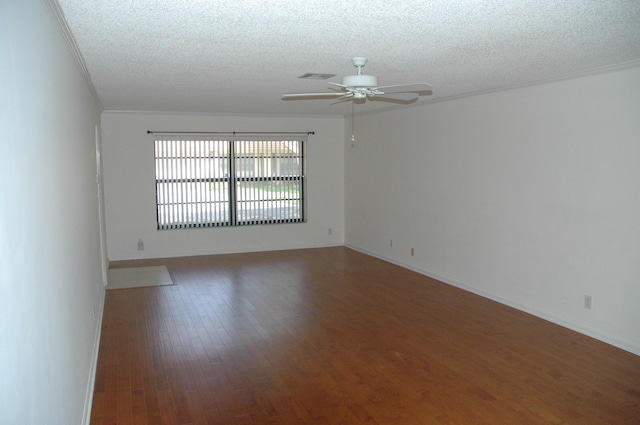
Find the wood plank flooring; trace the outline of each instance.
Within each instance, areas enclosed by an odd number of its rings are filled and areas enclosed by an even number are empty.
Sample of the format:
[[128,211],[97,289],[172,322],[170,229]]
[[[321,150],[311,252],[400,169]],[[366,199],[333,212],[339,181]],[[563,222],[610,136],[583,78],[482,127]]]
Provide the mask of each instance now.
[[571,424],[640,425],[640,357],[529,315],[345,247],[126,262],[116,263],[114,267],[166,265],[176,286],[107,291],[91,420],[91,425],[310,424],[428,424],[451,425]]

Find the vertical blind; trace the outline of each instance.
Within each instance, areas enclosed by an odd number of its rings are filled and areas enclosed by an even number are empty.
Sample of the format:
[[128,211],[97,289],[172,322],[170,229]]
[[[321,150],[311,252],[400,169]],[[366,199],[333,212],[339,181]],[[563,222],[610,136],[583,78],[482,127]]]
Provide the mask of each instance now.
[[158,229],[169,229],[305,222],[304,209],[304,140],[232,140],[176,139],[155,139],[156,196]]

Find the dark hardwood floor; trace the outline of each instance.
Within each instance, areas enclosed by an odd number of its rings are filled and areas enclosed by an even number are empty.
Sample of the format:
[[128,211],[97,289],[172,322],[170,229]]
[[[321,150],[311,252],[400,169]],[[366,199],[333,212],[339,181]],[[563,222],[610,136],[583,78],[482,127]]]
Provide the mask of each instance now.
[[176,286],[107,291],[91,421],[91,425],[121,424],[304,424],[463,424],[596,424],[609,425],[640,424],[640,357],[532,316],[347,248],[331,248],[142,261],[120,262],[112,267],[167,265]]

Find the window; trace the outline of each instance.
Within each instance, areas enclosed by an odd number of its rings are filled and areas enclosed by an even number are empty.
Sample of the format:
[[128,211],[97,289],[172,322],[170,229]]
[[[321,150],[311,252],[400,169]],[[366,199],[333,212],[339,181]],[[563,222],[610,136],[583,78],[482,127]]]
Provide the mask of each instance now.
[[195,139],[159,139],[155,140],[156,195],[158,229],[191,228],[303,222],[304,218],[304,140],[217,140]]

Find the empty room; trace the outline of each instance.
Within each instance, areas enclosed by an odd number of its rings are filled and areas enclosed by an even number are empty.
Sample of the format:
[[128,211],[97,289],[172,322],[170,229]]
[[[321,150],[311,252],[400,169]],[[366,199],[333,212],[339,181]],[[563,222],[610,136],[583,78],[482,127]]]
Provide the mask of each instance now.
[[0,423],[68,425],[343,424],[565,424],[640,425],[640,1],[325,1],[1,0],[0,5],[0,182]]

